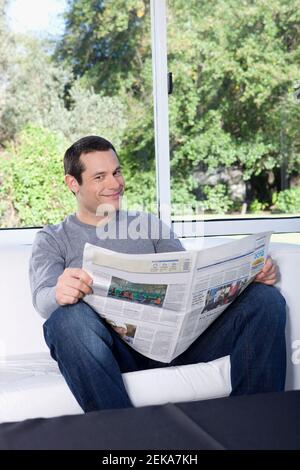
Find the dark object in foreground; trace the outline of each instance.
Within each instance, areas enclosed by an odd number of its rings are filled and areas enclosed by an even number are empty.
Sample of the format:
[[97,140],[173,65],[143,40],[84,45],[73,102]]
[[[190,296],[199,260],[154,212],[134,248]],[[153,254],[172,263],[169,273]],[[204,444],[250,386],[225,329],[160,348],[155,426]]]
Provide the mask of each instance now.
[[107,410],[78,415],[44,419],[34,419],[16,423],[4,423],[0,425],[0,449],[75,449],[90,450],[117,449],[136,450],[187,449],[191,450],[236,449],[300,449],[300,391],[270,393],[217,399],[186,403],[173,404],[116,410]]

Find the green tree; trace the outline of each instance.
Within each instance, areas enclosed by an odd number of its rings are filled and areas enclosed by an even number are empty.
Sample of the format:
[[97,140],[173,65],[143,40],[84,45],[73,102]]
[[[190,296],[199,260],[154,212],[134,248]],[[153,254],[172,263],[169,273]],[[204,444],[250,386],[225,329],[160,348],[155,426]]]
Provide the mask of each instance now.
[[6,21],[6,16],[7,0],[0,0],[0,63],[1,81],[3,81],[3,74],[6,70],[8,65],[9,59],[9,39],[8,29]]
[[150,5],[148,1],[140,0],[71,0],[65,16],[66,20],[66,27],[64,36],[57,49],[57,56],[71,67],[76,77],[85,77],[86,82],[94,87],[96,91],[104,90],[107,95],[114,95],[121,90],[127,91],[135,89],[136,93],[140,93],[143,88],[143,83],[140,75],[143,74],[145,57],[150,56],[150,22],[149,15]]
[[125,125],[122,103],[113,97],[106,97],[101,94],[96,94],[92,88],[87,89],[80,85],[79,81],[74,80],[72,72],[64,65],[55,63],[49,54],[47,43],[35,38],[19,36],[14,52],[13,73],[11,72],[6,88],[6,95],[3,105],[0,123],[0,140],[5,141],[14,138],[26,125],[31,124],[43,127],[63,135],[69,143],[87,134],[101,134],[116,141],[116,145],[120,144]]
[[24,128],[23,127],[29,123],[34,123],[43,126],[51,126],[51,121],[54,122],[60,119],[64,110],[63,101],[64,91],[66,84],[71,80],[71,73],[60,65],[55,65],[51,59],[43,42],[38,39],[19,35],[15,37],[14,46],[11,50],[11,63],[6,82],[6,91],[1,113],[0,126],[0,140],[3,141],[11,139]]
[[[300,75],[299,65],[300,39],[298,32],[300,24],[299,2],[258,0],[250,1],[223,0],[202,2],[174,0],[169,15],[169,58],[170,68],[176,70],[175,83],[178,93],[171,98],[171,134],[173,153],[172,169],[174,174],[181,172],[183,177],[195,169],[201,169],[209,174],[221,167],[237,166],[243,173],[244,180],[250,181],[251,197],[255,196],[254,190],[256,178],[280,167],[282,159],[282,151],[280,138],[282,122],[280,108],[287,105],[289,110],[285,124],[286,137],[292,142],[299,141],[299,106],[291,98],[294,83],[299,81]],[[299,147],[291,144],[289,171],[299,172]]]

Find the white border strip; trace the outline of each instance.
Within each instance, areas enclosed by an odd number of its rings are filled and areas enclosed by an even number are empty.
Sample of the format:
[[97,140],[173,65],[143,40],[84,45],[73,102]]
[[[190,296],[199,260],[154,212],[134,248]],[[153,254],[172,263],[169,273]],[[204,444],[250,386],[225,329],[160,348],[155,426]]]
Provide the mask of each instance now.
[[7,246],[12,245],[32,245],[34,239],[36,234],[41,228],[33,228],[23,229],[13,228],[11,229],[0,229],[0,249]]

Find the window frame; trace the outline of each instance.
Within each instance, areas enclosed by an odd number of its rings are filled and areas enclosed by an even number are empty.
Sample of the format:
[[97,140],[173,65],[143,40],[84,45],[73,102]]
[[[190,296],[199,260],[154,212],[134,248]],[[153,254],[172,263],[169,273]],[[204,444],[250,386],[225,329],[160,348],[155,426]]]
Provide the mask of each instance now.
[[[150,0],[151,32],[152,64],[153,97],[156,176],[157,213],[162,222],[172,226],[178,237],[194,237],[198,234],[209,237],[214,236],[243,235],[265,231],[272,231],[276,233],[300,233],[300,216],[252,217],[243,218],[239,217],[221,218],[217,217],[200,221],[171,219],[171,189],[170,166],[169,127],[168,87],[167,38],[167,0]],[[0,239],[20,240],[23,244],[30,243],[32,236],[39,228],[25,227],[15,228],[0,228],[1,235]]]
[[151,4],[152,46],[153,87],[154,103],[155,141],[156,167],[156,176],[158,215],[165,223],[172,226],[178,236],[194,237],[196,233],[201,233],[205,236],[240,235],[255,233],[263,231],[272,231],[276,233],[295,233],[300,232],[300,216],[268,217],[230,218],[222,219],[218,218],[200,221],[175,220],[171,218],[171,193],[169,135],[167,75],[168,71],[167,58],[167,0],[150,0]]

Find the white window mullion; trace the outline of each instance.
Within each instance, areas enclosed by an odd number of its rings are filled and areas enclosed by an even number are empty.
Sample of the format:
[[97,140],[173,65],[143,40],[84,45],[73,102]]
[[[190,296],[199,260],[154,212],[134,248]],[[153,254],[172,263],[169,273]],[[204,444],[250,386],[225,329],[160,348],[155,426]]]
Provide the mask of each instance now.
[[167,58],[167,38],[166,15],[166,0],[151,0],[151,20],[152,42],[152,58],[153,80],[154,118],[155,140],[156,170],[156,181],[157,195],[158,215],[162,221],[170,226],[171,220],[170,180],[170,161],[169,138],[168,101],[168,81]]

